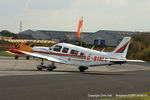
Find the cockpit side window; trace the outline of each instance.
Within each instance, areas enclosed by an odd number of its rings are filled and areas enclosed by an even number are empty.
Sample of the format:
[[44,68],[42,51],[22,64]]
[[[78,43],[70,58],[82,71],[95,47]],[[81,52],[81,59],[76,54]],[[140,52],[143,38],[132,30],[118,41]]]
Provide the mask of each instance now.
[[85,53],[81,52],[80,55],[81,56],[85,56]]
[[62,51],[64,53],[68,53],[69,48],[64,47]]
[[60,52],[62,47],[63,46],[56,45],[53,49],[53,51]]
[[78,52],[80,51],[75,50],[71,50],[70,54],[77,55],[78,55]]

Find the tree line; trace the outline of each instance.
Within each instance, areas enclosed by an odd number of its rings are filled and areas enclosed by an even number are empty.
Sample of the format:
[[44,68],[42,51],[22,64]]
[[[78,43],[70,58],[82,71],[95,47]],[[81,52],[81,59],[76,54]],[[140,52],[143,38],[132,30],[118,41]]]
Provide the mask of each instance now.
[[15,36],[15,33],[13,33],[7,30],[3,30],[0,32],[0,36],[12,37]]
[[129,48],[127,56],[128,59],[139,59],[147,61],[150,61],[150,33],[142,33],[144,34],[133,35],[132,38]]

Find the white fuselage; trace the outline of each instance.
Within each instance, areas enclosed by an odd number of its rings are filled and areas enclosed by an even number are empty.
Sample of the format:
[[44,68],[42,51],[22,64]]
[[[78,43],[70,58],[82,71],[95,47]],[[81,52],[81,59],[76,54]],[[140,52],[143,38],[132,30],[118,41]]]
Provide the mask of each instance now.
[[[88,66],[105,65],[109,65],[114,64],[108,60],[108,62],[107,59],[122,59],[126,60],[126,58],[123,58],[119,55],[114,54],[111,52],[102,52],[86,48],[65,43],[59,43],[55,45],[49,48],[50,47],[35,47],[32,49],[34,53],[36,53],[44,55],[50,57],[52,57],[63,60],[65,63],[66,64],[70,64],[80,66]],[[104,60],[105,58],[106,60]]]

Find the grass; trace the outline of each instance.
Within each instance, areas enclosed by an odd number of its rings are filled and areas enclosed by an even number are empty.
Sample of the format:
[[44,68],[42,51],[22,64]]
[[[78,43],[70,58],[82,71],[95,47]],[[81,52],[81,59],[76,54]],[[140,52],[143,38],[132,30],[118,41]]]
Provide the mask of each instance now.
[[11,54],[5,51],[0,51],[0,55],[7,56],[13,56],[17,54]]
[[99,100],[150,100],[150,92],[146,92],[148,93],[136,94],[126,96],[122,96],[121,98],[121,96],[110,98],[104,98]]
[[9,44],[9,42],[2,40],[0,40],[0,44]]

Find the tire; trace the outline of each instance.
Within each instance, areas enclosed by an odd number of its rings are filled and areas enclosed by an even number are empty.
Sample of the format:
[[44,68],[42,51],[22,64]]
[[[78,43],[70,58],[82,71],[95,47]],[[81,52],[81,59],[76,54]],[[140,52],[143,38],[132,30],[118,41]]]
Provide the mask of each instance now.
[[43,68],[37,67],[37,69],[41,71],[42,69]]
[[26,60],[29,60],[31,58],[28,56],[26,56]]
[[18,59],[18,55],[15,55],[15,59]]
[[41,65],[37,65],[37,69],[41,71],[43,68],[42,69]]
[[80,72],[85,72],[85,68],[83,67],[81,67],[79,68]]
[[80,69],[80,72],[85,72],[85,69]]
[[88,67],[84,66],[80,66],[77,68],[81,71],[79,72],[86,72],[84,71],[88,69]]

